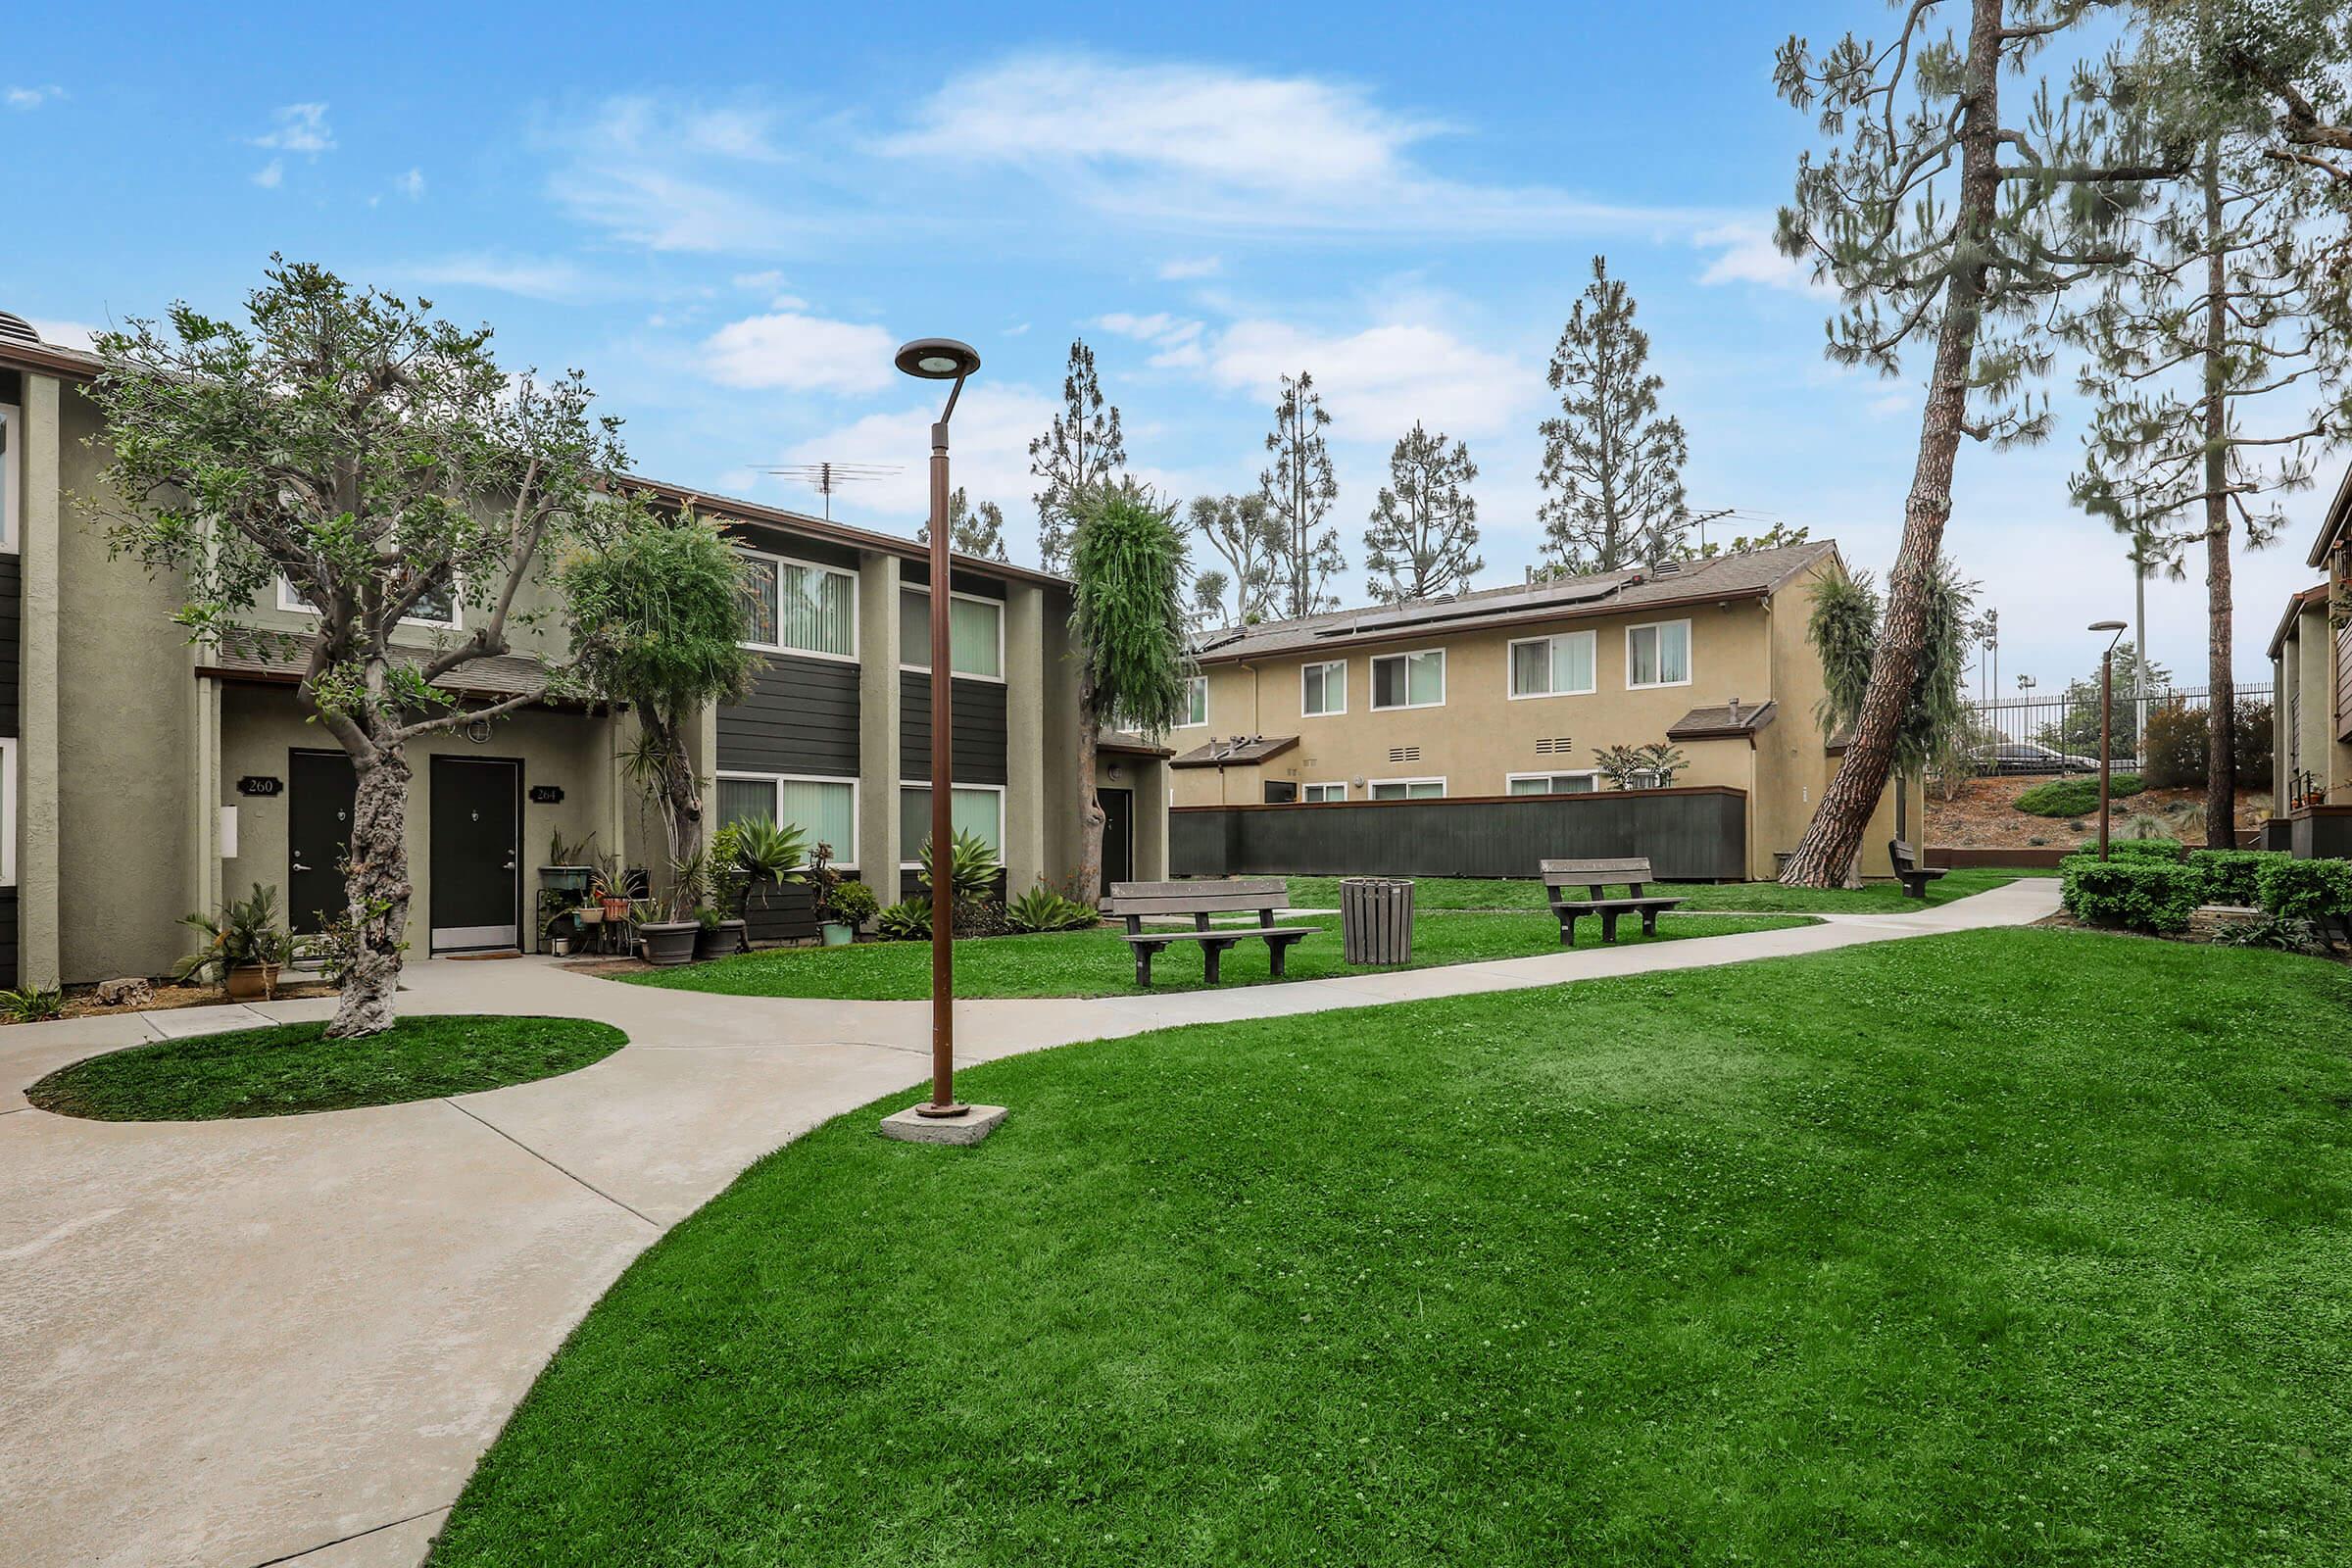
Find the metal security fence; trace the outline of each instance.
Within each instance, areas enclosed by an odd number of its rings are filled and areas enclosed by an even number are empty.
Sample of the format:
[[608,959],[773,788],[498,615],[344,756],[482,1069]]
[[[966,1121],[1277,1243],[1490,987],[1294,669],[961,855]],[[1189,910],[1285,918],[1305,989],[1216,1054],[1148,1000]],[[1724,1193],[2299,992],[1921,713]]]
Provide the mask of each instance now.
[[[2101,715],[2100,690],[2096,681],[2076,683],[2052,698],[2013,698],[1971,704],[1971,756],[1981,772],[2023,774],[2068,772],[2096,768],[2100,747]],[[2149,715],[2165,706],[2201,713],[2210,707],[2210,690],[2172,688],[2139,696],[2119,687],[2115,693],[2110,758],[2118,762],[2131,762],[2140,758]],[[2268,683],[2235,687],[2236,709],[2240,723],[2268,724],[2274,690]]]

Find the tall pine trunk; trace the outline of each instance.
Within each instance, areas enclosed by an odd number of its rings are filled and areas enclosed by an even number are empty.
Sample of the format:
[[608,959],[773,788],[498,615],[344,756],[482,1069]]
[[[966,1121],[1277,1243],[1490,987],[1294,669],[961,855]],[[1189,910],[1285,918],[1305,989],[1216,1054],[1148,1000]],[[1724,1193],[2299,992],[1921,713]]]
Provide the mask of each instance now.
[[1077,898],[1091,904],[1101,900],[1105,816],[1097,793],[1096,776],[1101,719],[1097,711],[1095,683],[1092,673],[1082,665],[1080,679],[1078,743],[1076,753],[1078,795],[1082,808],[1082,835]]
[[1967,61],[1969,102],[1962,119],[1963,154],[1958,215],[1964,240],[1955,249],[1923,416],[1914,480],[1906,501],[1905,524],[1872,669],[1849,746],[1781,881],[1793,887],[1834,888],[1843,884],[1891,775],[1903,710],[1912,701],[1928,632],[1929,588],[1951,509],[1951,486],[1963,425],[1987,272],[1984,245],[1968,239],[1990,228],[1998,193],[1997,141],[2002,7],[1999,0],[1975,0]]
[[2234,690],[2233,686],[2231,527],[2228,495],[2227,316],[2229,292],[2223,199],[2220,182],[2219,140],[2208,142],[2203,170],[2208,273],[2206,312],[2204,497],[2208,609],[2208,785],[2205,815],[2206,844],[2213,849],[2235,849]]
[[355,799],[345,865],[348,904],[354,935],[336,1010],[326,1032],[329,1038],[346,1039],[379,1033],[393,1026],[407,914],[413,893],[405,842],[406,808],[413,774],[399,747],[384,747],[365,757],[354,754]]

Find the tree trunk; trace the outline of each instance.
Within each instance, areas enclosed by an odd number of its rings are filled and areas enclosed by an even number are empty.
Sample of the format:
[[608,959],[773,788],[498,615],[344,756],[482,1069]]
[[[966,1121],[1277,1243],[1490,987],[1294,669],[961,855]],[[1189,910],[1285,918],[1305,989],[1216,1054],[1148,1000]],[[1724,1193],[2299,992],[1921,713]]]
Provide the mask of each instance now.
[[1080,677],[1078,741],[1076,760],[1078,793],[1082,806],[1082,836],[1077,898],[1092,905],[1102,898],[1102,858],[1105,817],[1096,790],[1097,756],[1101,722],[1095,704],[1095,684],[1091,673],[1082,669]]
[[2226,386],[2228,344],[2226,332],[2229,283],[2218,141],[2209,141],[2203,171],[2208,274],[2205,361],[2205,437],[2204,473],[2208,605],[2208,785],[2205,815],[2206,845],[2214,849],[2235,849],[2234,692],[2232,666],[2232,588]]
[[348,1039],[378,1033],[393,1026],[408,906],[413,895],[405,845],[406,808],[412,774],[402,751],[386,747],[369,758],[355,757],[355,806],[347,847],[346,877],[353,945],[336,1010],[326,1032],[329,1038]]
[[1962,119],[1962,176],[1956,223],[1961,235],[1948,280],[1922,425],[1914,481],[1906,502],[1904,534],[1893,572],[1871,674],[1848,748],[1781,881],[1789,886],[1832,888],[1842,885],[1893,770],[1898,730],[1913,694],[1927,634],[1929,586],[1951,509],[1951,485],[1963,424],[1987,268],[1982,234],[1993,219],[1998,182],[1997,148],[2001,0],[1975,0],[1966,66],[1969,102]]
[[678,715],[656,715],[648,711],[641,720],[661,756],[658,784],[668,843],[670,885],[667,911],[671,922],[693,918],[701,890],[684,874],[702,847],[702,802],[695,770],[684,737],[684,722]]

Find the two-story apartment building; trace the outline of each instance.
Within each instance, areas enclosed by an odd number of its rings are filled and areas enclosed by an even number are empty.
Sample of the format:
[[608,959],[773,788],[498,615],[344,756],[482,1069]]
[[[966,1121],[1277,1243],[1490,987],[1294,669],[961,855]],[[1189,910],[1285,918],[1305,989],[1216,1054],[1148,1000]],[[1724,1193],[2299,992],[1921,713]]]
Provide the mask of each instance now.
[[[1814,714],[1825,681],[1805,632],[1812,585],[1839,565],[1835,544],[1827,541],[1626,571],[1486,590],[1391,609],[1351,610],[1212,633],[1201,642],[1188,724],[1172,733],[1177,808],[1574,794],[1614,789],[1594,763],[1599,748],[1668,742],[1689,761],[1675,784],[1735,788],[1745,795],[1747,875],[1771,877],[1777,853],[1793,849],[1841,755],[1841,738],[1823,734]],[[1900,827],[1915,834],[1925,805],[1916,780],[1889,790],[1865,844],[1863,873],[1889,875],[1886,843]]]
[[[101,424],[82,389],[100,367],[91,356],[40,342],[23,322],[0,315],[0,984],[49,985],[166,971],[191,945],[179,917],[259,884],[275,887],[299,929],[341,903],[340,825],[351,808],[351,769],[334,741],[307,718],[289,660],[192,643],[172,621],[180,585],[115,559],[76,502],[107,504]],[[911,540],[647,481],[658,497],[728,521],[752,564],[754,636],[761,666],[745,701],[708,710],[696,746],[720,820],[757,814],[800,823],[889,902],[903,894],[926,822],[928,742],[927,550]],[[548,703],[415,744],[408,850],[416,888],[408,936],[413,955],[532,945],[537,870],[555,834],[650,866],[661,836],[621,770],[632,720],[603,706]],[[1010,889],[1071,877],[1079,858],[1074,668],[1066,656],[1067,583],[1018,566],[958,557],[954,581],[956,818],[998,847]],[[1122,741],[1106,747],[1097,772],[1115,827],[1105,854],[1112,875],[1165,874],[1165,750]],[[563,656],[561,621],[515,631],[514,656],[469,665],[454,684],[490,700],[536,686],[534,662]],[[429,605],[402,639],[420,653],[466,628],[466,606]],[[285,591],[252,609],[252,622],[301,636],[311,619],[300,599]],[[522,606],[546,605],[542,584]]]
[[2265,833],[2265,845],[2309,856],[2352,857],[2352,616],[2341,612],[2352,601],[2352,468],[2346,469],[2306,561],[2325,580],[2291,597],[2269,646],[2275,680],[2274,816]]

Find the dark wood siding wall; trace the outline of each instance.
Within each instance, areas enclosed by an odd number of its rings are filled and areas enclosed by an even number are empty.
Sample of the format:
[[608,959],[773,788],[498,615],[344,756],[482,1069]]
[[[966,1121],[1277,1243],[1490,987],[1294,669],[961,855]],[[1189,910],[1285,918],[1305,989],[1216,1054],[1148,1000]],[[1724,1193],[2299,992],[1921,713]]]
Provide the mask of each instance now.
[[[952,701],[955,726],[954,780],[959,784],[1007,784],[1006,687],[1001,682],[958,678],[953,682]],[[927,780],[930,751],[930,676],[925,672],[903,671],[901,678],[901,778],[910,780]]]
[[850,662],[768,654],[744,703],[719,708],[717,738],[718,766],[722,771],[855,776],[859,770],[859,665]]
[[1178,808],[1170,812],[1170,866],[1176,876],[1297,874],[1535,878],[1542,858],[1647,856],[1662,880],[1740,880],[1745,875],[1745,794],[1738,789],[1692,787],[1591,794]]

